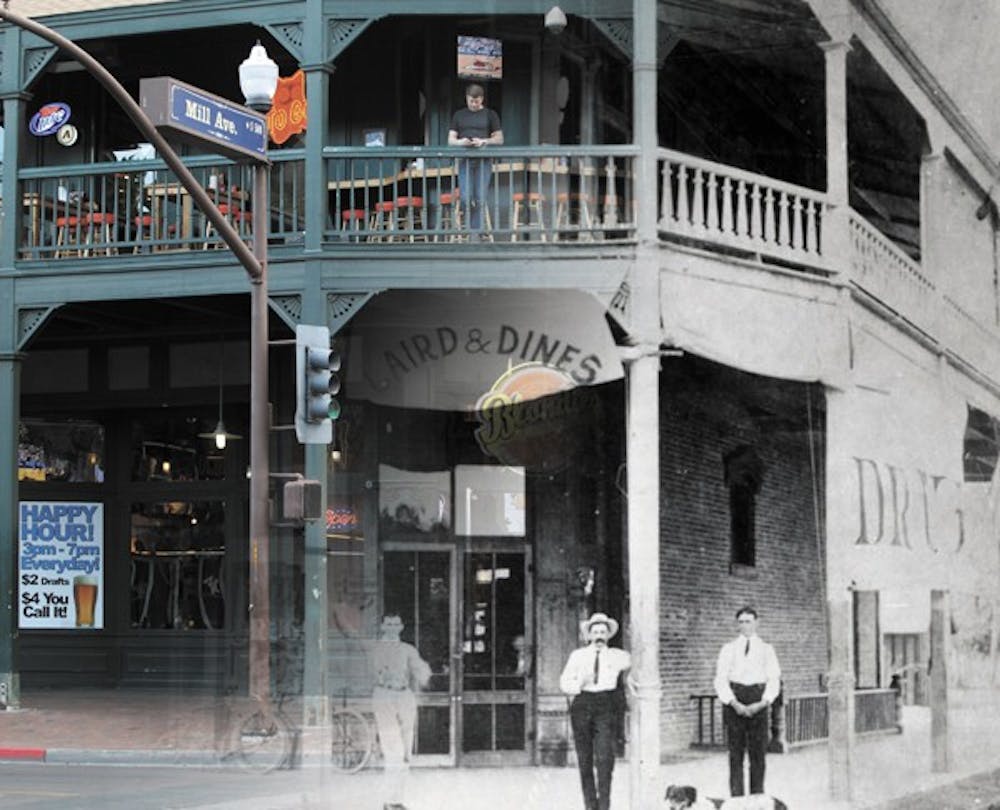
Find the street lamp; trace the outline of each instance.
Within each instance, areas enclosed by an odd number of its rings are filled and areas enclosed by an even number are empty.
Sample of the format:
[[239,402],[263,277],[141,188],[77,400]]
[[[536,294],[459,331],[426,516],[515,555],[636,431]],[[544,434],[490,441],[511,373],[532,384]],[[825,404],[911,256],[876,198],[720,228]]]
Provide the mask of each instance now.
[[247,59],[242,62],[239,68],[240,87],[247,106],[260,112],[266,113],[270,110],[278,79],[278,66],[268,55],[265,48],[258,40],[251,50]]
[[[269,579],[269,506],[268,497],[269,477],[268,454],[269,433],[268,374],[268,308],[267,247],[269,227],[269,161],[260,161],[254,165],[253,202],[253,253],[260,266],[260,274],[251,280],[250,432],[251,436],[249,527],[250,531],[249,566],[249,693],[262,700],[270,694],[269,657],[270,652]],[[278,68],[259,41],[239,68],[240,86],[249,107],[263,113],[270,109],[278,79]]]

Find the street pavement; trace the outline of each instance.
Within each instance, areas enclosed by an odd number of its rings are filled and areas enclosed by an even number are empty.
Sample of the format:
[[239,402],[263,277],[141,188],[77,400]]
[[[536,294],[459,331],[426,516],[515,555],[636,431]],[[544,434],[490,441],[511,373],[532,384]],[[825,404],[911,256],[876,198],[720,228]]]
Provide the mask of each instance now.
[[[50,766],[115,765],[201,768],[229,774],[238,766],[230,753],[230,706],[210,695],[130,690],[42,690],[23,692],[21,710],[0,712],[0,761],[39,761],[42,772]],[[1000,692],[953,692],[949,711],[951,768],[939,774],[931,771],[930,718],[928,710],[909,706],[903,712],[903,733],[858,739],[853,753],[851,801],[833,801],[828,796],[828,756],[825,744],[803,748],[784,755],[768,755],[767,788],[794,810],[940,810],[964,805],[933,804],[971,796],[968,807],[983,810],[1000,798],[996,771],[1000,764]],[[574,767],[440,768],[413,768],[407,786],[408,810],[575,810],[582,807],[577,773]],[[294,808],[380,810],[382,775],[377,766],[349,776],[333,770],[322,754],[322,734],[307,732],[301,739],[302,756],[299,770],[270,773],[266,791],[256,791],[260,776],[244,781],[228,801],[178,805],[216,810],[282,810]],[[658,781],[658,794],[672,783],[694,785],[705,796],[726,796],[727,766],[725,753],[667,753]],[[621,760],[615,770],[611,807],[622,810],[629,806],[629,763]],[[977,792],[963,792],[959,785],[973,776]],[[289,716],[301,716],[301,710],[290,706]]]

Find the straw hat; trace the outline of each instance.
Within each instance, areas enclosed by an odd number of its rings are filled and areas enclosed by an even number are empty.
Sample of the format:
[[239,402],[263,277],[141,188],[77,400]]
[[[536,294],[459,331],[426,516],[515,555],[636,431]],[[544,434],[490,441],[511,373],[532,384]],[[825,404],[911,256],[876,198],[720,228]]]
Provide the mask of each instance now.
[[619,623],[614,619],[602,612],[593,613],[583,624],[582,629],[585,635],[589,636],[591,627],[596,624],[604,624],[608,627],[609,633],[608,639],[615,637],[619,630]]

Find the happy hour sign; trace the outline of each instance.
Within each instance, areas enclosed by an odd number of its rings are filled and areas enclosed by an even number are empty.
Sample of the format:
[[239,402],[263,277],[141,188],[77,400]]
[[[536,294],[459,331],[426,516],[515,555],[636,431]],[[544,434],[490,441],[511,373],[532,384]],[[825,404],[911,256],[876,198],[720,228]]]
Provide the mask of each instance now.
[[19,504],[18,603],[18,621],[20,629],[90,628],[103,629],[103,503],[23,501]]

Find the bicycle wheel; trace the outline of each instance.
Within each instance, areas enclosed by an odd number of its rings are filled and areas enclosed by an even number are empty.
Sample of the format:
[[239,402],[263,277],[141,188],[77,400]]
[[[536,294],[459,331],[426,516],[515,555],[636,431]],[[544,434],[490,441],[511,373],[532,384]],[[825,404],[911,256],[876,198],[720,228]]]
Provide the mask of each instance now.
[[346,773],[353,773],[362,769],[368,761],[372,752],[373,736],[371,728],[366,718],[358,711],[347,708],[341,708],[333,711],[331,734],[331,760],[335,768]]
[[257,710],[244,719],[238,730],[238,752],[244,767],[260,772],[267,772],[280,768],[286,764],[291,754],[292,734],[286,721],[276,713]]

